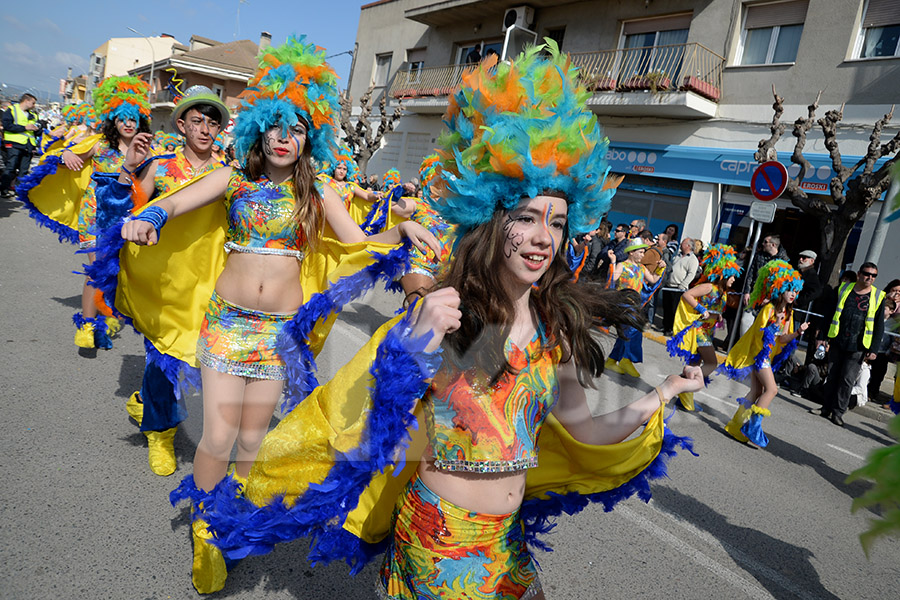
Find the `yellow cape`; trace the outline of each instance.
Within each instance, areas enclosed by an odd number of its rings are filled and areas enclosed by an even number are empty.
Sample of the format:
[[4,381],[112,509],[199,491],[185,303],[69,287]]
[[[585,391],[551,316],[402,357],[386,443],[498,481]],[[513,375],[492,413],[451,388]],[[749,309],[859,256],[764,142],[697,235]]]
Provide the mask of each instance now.
[[[38,211],[49,219],[76,232],[78,228],[78,216],[82,197],[91,180],[92,165],[90,160],[86,160],[79,171],[70,170],[60,163],[55,172],[44,177],[37,186],[28,191],[28,200]],[[100,133],[85,138],[70,148],[73,153],[80,154],[87,152],[102,138]],[[63,147],[58,147],[55,151],[46,153],[41,160],[42,164],[50,158],[61,154]]]
[[[759,312],[751,327],[730,350],[726,358],[724,365],[735,370],[747,369],[754,366],[755,359],[763,349],[764,344],[762,330],[774,320],[774,306],[770,303],[766,303]],[[774,348],[770,349],[767,357],[771,360],[777,356],[786,345],[778,340],[781,334],[776,334]],[[793,333],[793,314],[792,314],[784,331]]]

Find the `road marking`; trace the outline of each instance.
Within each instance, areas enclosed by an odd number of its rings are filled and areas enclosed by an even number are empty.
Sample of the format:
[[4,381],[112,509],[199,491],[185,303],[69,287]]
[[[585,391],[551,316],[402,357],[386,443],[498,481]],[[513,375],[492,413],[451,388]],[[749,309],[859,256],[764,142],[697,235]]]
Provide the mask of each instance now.
[[[773,596],[754,583],[746,579],[687,543],[643,517],[639,515],[628,507],[619,505],[615,511],[622,514],[642,529],[676,549],[682,555],[688,557],[697,563],[734,586],[743,590],[749,597],[760,600],[774,600]],[[667,514],[657,509],[653,508],[660,514]]]
[[831,444],[825,444],[829,447],[836,450],[856,458],[861,461],[863,461],[866,459],[864,457],[842,448]]
[[694,394],[705,396],[704,397],[720,403],[720,404],[736,408],[737,404],[736,402],[727,400],[723,400],[708,393],[703,391],[699,391]]

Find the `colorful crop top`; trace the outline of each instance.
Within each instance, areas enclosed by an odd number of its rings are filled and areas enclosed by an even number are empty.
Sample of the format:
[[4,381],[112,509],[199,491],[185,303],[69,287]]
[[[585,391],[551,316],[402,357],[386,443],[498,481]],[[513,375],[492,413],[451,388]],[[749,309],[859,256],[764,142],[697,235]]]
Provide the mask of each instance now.
[[249,181],[240,168],[234,168],[228,183],[225,196],[229,227],[225,247],[227,251],[246,253],[293,256],[300,260],[304,257],[305,238],[301,228],[293,217],[295,203],[291,180],[278,184],[271,184],[264,174],[258,181]]
[[615,289],[620,290],[630,289],[641,292],[643,285],[643,268],[641,264],[627,261],[623,263],[623,269],[620,276],[616,282]]
[[179,148],[172,153],[163,153],[163,158],[157,159],[154,175],[154,185],[156,194],[165,194],[182,184],[205,172],[214,170],[225,166],[222,162],[214,161],[196,170],[184,155],[183,150]]
[[484,372],[474,368],[462,371],[449,366],[446,359],[435,376],[424,406],[430,450],[436,467],[443,470],[486,473],[518,471],[537,466],[537,442],[542,424],[556,402],[559,391],[557,368],[560,352],[558,348],[550,352],[541,351],[541,337],[537,335],[522,351],[507,340],[507,359],[518,374],[505,373],[493,387]]

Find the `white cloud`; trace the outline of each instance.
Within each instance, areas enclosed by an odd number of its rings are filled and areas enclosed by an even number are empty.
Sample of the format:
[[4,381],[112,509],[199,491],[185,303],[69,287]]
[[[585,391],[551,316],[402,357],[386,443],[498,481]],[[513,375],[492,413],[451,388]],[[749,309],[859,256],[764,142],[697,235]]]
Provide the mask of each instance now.
[[75,72],[87,71],[88,63],[87,59],[79,55],[73,53],[60,51],[55,53],[54,60],[62,66],[65,67],[72,67]]
[[15,17],[11,15],[4,15],[2,19],[17,29],[24,31],[26,30],[24,24]]
[[3,53],[6,59],[13,63],[33,67],[39,66],[41,62],[39,54],[26,44],[22,42],[3,42]]
[[62,34],[63,32],[59,25],[47,18],[44,18],[37,24],[41,27],[48,30],[53,33]]

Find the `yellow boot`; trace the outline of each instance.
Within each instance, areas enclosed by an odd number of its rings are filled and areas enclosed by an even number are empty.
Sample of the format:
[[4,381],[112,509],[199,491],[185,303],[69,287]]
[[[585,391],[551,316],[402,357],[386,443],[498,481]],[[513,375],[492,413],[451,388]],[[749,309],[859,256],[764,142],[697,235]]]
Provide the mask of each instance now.
[[693,398],[694,394],[691,392],[686,392],[678,395],[678,400],[684,410],[692,412],[695,411],[695,407]]
[[725,427],[726,432],[728,433],[737,440],[743,443],[747,443],[749,440],[741,431],[741,429],[749,417],[752,404],[748,405],[743,404],[747,401],[745,399],[741,399],[741,403],[730,421]]
[[640,378],[640,374],[633,363],[630,359],[625,358],[621,360],[619,364],[619,368],[626,374],[635,378]]
[[126,403],[126,410],[129,416],[140,426],[142,422],[143,414],[143,404],[139,392],[137,391],[131,395]]
[[236,471],[236,464],[232,463],[229,467],[226,475],[236,481],[240,486],[237,493],[236,497],[240,497],[243,495],[243,491],[246,487],[247,483],[247,477],[243,477],[239,475]]
[[623,374],[623,372],[619,365],[615,360],[611,358],[607,358],[605,365],[605,370],[607,370],[614,373]]
[[112,317],[105,317],[105,321],[107,326],[107,332],[110,337],[112,337],[118,333],[122,329],[122,325],[120,320],[116,318]]
[[174,437],[177,430],[177,426],[161,432],[153,431],[147,431],[143,433],[148,438],[148,458],[151,470],[156,474],[162,476],[168,476],[175,472],[177,466],[174,451]]
[[95,348],[94,335],[94,325],[90,322],[84,322],[76,331],[74,339],[75,345],[82,348],[91,349]]
[[192,574],[192,583],[199,594],[209,594],[223,589],[227,576],[227,570],[222,552],[208,541],[212,539],[212,534],[208,531],[206,523],[202,519],[193,520],[192,527],[193,553]]

